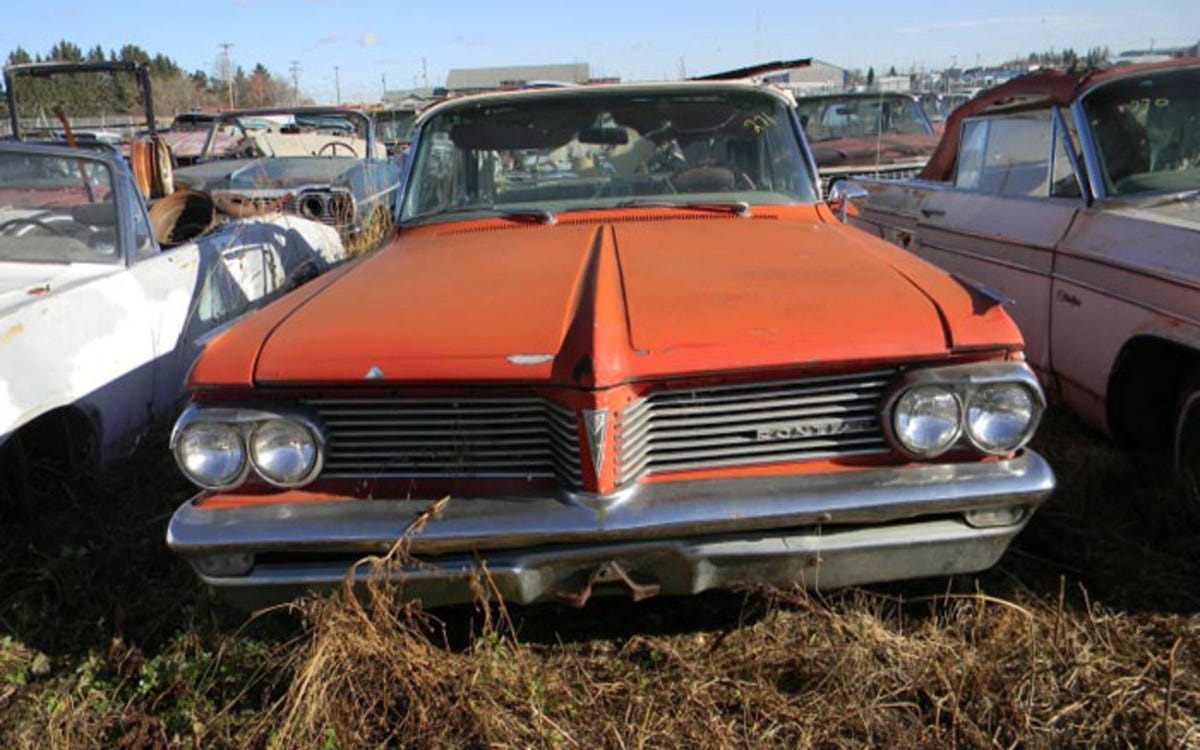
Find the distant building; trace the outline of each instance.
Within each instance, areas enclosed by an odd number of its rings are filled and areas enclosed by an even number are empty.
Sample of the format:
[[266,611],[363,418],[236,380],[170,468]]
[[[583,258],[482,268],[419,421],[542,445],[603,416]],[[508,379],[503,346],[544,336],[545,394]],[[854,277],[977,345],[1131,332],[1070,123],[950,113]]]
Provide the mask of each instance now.
[[382,100],[383,105],[390,107],[419,109],[432,101],[445,95],[445,89],[439,88],[422,87],[413,89],[395,90],[385,90]]
[[811,94],[843,90],[848,85],[849,75],[845,69],[820,60],[813,59],[808,65],[770,73],[763,76],[763,80],[791,90],[798,95]]
[[581,84],[591,82],[588,63],[559,64],[450,69],[447,77],[446,88],[449,93],[458,94],[478,93],[488,91],[520,89],[535,83],[548,82]]

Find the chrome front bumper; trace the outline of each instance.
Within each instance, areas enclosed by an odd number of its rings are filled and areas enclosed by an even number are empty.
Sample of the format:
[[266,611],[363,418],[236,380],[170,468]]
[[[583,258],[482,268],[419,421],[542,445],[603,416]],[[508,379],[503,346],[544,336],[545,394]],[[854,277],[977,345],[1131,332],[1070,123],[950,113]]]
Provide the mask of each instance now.
[[[601,593],[644,587],[664,594],[685,594],[752,583],[785,585],[796,582],[819,588],[979,571],[993,565],[1055,485],[1050,467],[1035,452],[1027,451],[1010,460],[982,463],[931,465],[746,479],[645,483],[613,497],[566,495],[555,497],[455,498],[411,540],[409,550],[421,563],[395,572],[406,580],[406,593],[431,605],[471,600],[470,577],[481,559],[505,599],[521,603],[575,595],[601,571],[621,570],[632,583],[600,577]],[[287,600],[303,590],[329,588],[341,582],[351,564],[364,555],[387,552],[417,516],[433,505],[430,501],[382,500],[280,504],[206,511],[190,500],[177,510],[168,528],[168,544],[194,564],[203,579],[244,607]],[[1026,509],[1013,524],[980,528],[967,523],[964,513],[1016,507]],[[240,575],[210,575],[216,562],[249,553],[255,561]]]

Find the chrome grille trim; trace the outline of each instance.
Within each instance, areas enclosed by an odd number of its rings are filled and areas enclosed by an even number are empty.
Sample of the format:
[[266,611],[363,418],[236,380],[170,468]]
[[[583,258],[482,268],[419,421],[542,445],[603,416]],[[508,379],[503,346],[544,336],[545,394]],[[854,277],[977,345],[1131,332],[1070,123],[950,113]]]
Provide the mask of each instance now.
[[572,489],[583,487],[576,413],[537,397],[533,398],[462,398],[314,399],[305,404],[315,412],[325,432],[327,446],[322,477],[330,478],[556,478]]
[[[883,396],[897,370],[757,383],[656,391],[618,411],[616,428],[617,482],[623,485],[651,473],[881,454],[890,451],[879,420]],[[803,429],[782,437],[761,438],[760,431],[816,424],[837,425],[836,434],[803,434]]]

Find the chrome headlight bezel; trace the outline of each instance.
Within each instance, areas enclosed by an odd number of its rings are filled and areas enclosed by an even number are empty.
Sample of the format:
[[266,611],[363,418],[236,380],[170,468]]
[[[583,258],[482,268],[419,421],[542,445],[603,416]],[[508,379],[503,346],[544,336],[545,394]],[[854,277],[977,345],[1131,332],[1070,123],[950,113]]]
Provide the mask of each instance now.
[[[892,447],[906,457],[915,460],[926,461],[956,449],[966,449],[989,455],[1011,455],[1022,449],[1035,434],[1046,406],[1044,394],[1034,372],[1024,361],[1007,360],[1003,361],[986,361],[957,365],[916,368],[903,372],[885,396],[881,419],[885,434]],[[954,393],[959,403],[960,426],[955,439],[941,451],[923,453],[908,448],[896,432],[896,408],[901,398],[912,390],[927,387],[944,388]],[[1032,401],[1031,417],[1019,441],[1011,447],[991,448],[980,444],[968,428],[968,411],[977,392],[997,385],[1012,385],[1024,388]]]
[[[898,393],[887,421],[895,442],[902,449],[911,457],[923,459],[934,458],[946,452],[958,442],[964,429],[964,405],[960,394],[954,389],[938,383],[919,383],[911,386]],[[923,391],[935,393],[937,397],[947,397],[953,407],[954,413],[948,436],[938,444],[927,448],[916,448],[904,439],[902,427],[899,423],[902,415],[903,402],[909,397]]]
[[[1008,455],[1024,447],[1032,437],[1040,420],[1041,410],[1038,401],[1038,395],[1023,383],[1006,382],[985,384],[975,388],[965,406],[963,420],[964,434],[975,448],[990,455]],[[1007,444],[990,444],[977,432],[972,412],[989,391],[994,391],[1003,388],[1009,388],[1021,393],[1027,398],[1030,417],[1022,427],[1017,439]]]
[[[195,404],[186,409],[176,422],[170,441],[171,450],[181,470],[190,481],[208,490],[227,490],[245,483],[252,473],[271,486],[283,489],[291,489],[309,484],[318,477],[323,467],[325,448],[324,431],[314,417],[301,410],[286,407],[277,409],[257,408],[211,407]],[[230,482],[219,484],[200,482],[186,467],[179,453],[180,440],[191,427],[198,424],[217,424],[226,426],[237,431],[243,452],[243,469],[239,476]],[[300,427],[312,438],[315,451],[312,467],[299,480],[289,481],[273,478],[256,463],[253,453],[254,434],[261,425],[277,420],[287,422]]]
[[[240,430],[235,426],[221,421],[200,418],[191,420],[186,423],[177,423],[170,442],[171,451],[181,472],[192,482],[202,488],[212,490],[222,490],[242,484],[250,470],[246,446]],[[182,452],[187,445],[186,439],[192,431],[208,428],[226,431],[237,442],[240,453],[237,471],[232,473],[226,481],[217,481],[201,477],[189,469],[187,458]]]
[[[247,437],[248,458],[256,473],[266,481],[274,486],[282,488],[296,488],[310,483],[321,470],[323,452],[321,442],[315,427],[307,420],[301,420],[294,417],[277,417],[277,418],[256,422]],[[258,441],[264,429],[273,424],[280,424],[296,429],[310,441],[313,455],[304,471],[295,479],[282,478],[279,474],[268,469],[260,455]]]

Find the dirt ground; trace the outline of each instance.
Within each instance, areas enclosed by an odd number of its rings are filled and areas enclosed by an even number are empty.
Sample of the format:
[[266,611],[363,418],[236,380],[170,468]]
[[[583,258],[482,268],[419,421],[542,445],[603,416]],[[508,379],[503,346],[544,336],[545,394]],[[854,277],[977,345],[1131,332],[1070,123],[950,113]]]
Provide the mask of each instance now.
[[756,590],[644,601],[594,600],[584,608],[475,606],[425,613],[397,602],[386,587],[362,604],[335,596],[246,618],[226,610],[165,547],[163,536],[171,511],[190,493],[160,442],[145,446],[129,467],[86,490],[60,490],[5,510],[0,545],[0,745],[7,747],[695,747],[1200,747],[1200,507],[1173,483],[1160,460],[1121,453],[1067,415],[1051,413],[1035,445],[1056,466],[1060,488],[997,567],[985,574],[814,594]]

